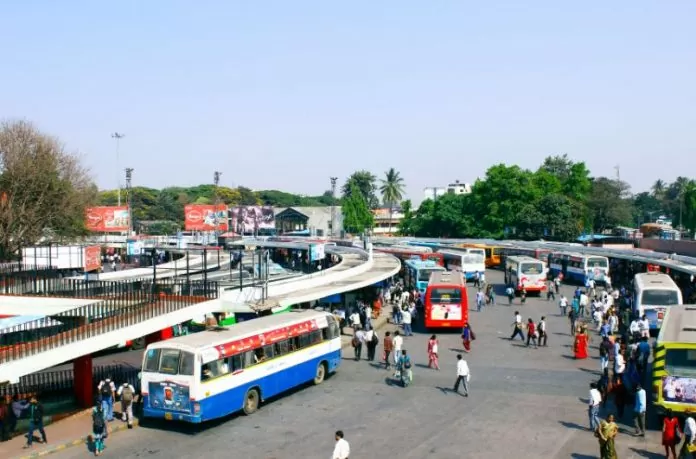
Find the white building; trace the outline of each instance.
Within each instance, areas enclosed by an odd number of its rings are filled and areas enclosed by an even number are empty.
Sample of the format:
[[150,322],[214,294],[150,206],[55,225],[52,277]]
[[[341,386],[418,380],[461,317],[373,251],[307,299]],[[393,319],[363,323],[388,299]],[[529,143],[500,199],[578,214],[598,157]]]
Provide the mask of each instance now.
[[378,209],[373,209],[374,225],[372,232],[374,236],[391,236],[396,234],[400,223],[404,216],[403,212],[399,209],[394,209],[390,215],[390,210],[387,208],[380,208]]
[[424,189],[424,198],[434,200],[442,196],[447,193],[450,193],[458,195],[464,194],[468,194],[472,192],[472,188],[471,184],[467,183],[462,183],[458,180],[454,181],[456,182],[450,184],[445,187],[429,187]]

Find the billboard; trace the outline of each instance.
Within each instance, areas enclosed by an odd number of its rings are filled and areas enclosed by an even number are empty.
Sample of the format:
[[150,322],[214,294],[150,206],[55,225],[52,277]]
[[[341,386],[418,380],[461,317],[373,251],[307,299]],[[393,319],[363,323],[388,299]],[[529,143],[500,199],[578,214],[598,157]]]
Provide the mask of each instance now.
[[665,402],[680,403],[696,404],[696,379],[690,378],[668,376],[663,379],[663,399]]
[[319,261],[325,259],[325,244],[310,244],[309,247],[310,261]]
[[88,246],[84,248],[84,264],[83,268],[85,273],[93,271],[100,269],[102,265],[101,248],[100,246]]
[[124,206],[101,206],[99,207],[91,207],[86,209],[86,226],[89,231],[98,232],[128,232],[130,228],[130,219],[128,207]]
[[252,233],[261,230],[271,230],[275,229],[275,220],[274,211],[271,206],[238,206],[230,209],[232,226],[232,230],[239,234]]
[[185,230],[190,231],[228,231],[228,209],[225,204],[211,205],[205,205],[191,204],[185,206]]

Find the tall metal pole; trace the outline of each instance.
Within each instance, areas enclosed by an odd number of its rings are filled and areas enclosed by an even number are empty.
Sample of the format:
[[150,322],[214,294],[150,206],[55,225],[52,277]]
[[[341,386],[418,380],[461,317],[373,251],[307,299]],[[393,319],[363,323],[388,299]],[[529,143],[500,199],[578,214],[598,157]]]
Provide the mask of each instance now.
[[331,185],[331,194],[332,198],[331,203],[331,220],[330,237],[333,238],[335,233],[334,234],[335,222],[335,211],[336,191],[337,177],[330,177]]
[[[110,136],[116,140],[116,170],[120,170],[120,140],[125,137],[126,134],[115,132]],[[121,190],[120,175],[119,173],[117,182],[118,188],[118,206],[121,207]]]
[[131,191],[132,185],[132,174],[134,170],[133,168],[125,168],[126,184],[126,203],[128,211],[129,225],[129,236],[133,233],[134,225],[133,227],[132,208],[132,195]]
[[215,237],[215,242],[217,246],[219,235],[218,231],[219,225],[219,218],[218,213],[219,197],[218,190],[220,179],[222,172],[216,171],[214,173],[214,205],[215,219],[214,217],[215,227],[214,231]]

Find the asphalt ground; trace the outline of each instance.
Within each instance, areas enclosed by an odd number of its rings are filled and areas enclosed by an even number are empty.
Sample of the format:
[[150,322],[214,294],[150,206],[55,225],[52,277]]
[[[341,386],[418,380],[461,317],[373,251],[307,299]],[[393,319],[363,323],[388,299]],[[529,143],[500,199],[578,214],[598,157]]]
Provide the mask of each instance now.
[[[498,295],[498,305],[476,312],[472,302],[470,320],[477,336],[470,354],[465,355],[471,369],[471,390],[468,399],[452,391],[456,370],[456,355],[461,352],[460,332],[438,333],[441,371],[427,368],[426,342],[430,333],[416,330],[416,336],[405,339],[405,346],[415,363],[413,384],[405,389],[395,384],[391,373],[367,361],[356,362],[347,354],[338,373],[319,386],[305,387],[266,403],[258,412],[249,417],[237,415],[198,427],[178,424],[154,423],[115,435],[107,440],[107,456],[120,458],[205,456],[209,458],[228,457],[262,459],[329,458],[332,452],[334,430],[342,429],[351,445],[351,458],[388,457],[413,458],[563,458],[586,459],[598,457],[598,443],[588,428],[587,403],[589,383],[597,378],[598,361],[597,338],[593,339],[590,359],[577,361],[572,357],[572,343],[567,319],[560,316],[557,303],[530,297],[526,305],[507,306],[507,300]],[[661,458],[660,433],[653,430],[644,438],[632,437],[632,420],[629,409],[616,442],[620,458]],[[509,339],[515,309],[537,321],[544,314],[547,318],[549,337],[548,347],[535,349]],[[55,457],[76,459],[90,453],[80,446],[57,453]],[[502,274],[493,271],[487,274],[488,282],[502,283]],[[575,287],[563,286],[568,296]]]

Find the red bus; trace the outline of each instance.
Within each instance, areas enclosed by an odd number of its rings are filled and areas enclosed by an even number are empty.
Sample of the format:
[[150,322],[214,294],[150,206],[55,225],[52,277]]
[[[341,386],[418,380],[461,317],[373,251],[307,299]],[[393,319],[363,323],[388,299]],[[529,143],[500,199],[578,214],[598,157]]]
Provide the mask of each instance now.
[[468,303],[466,281],[460,272],[452,271],[432,272],[425,295],[424,308],[424,323],[426,328],[448,328],[461,329],[468,321]]
[[392,254],[398,258],[403,262],[414,258],[426,261],[435,261],[440,266],[444,266],[444,258],[441,253],[427,252],[423,251],[391,247],[375,247],[374,250],[380,252]]

